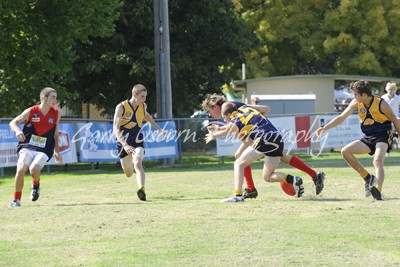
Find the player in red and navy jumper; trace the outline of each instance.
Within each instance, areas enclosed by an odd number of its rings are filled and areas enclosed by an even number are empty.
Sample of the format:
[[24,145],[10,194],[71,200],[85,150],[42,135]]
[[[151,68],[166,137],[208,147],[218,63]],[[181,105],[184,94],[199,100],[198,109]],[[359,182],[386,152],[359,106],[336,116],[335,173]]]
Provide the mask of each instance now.
[[[40,177],[41,171],[45,164],[54,156],[57,163],[62,163],[62,158],[59,152],[58,139],[59,137],[58,128],[60,117],[57,107],[57,93],[55,89],[47,87],[41,91],[40,95],[41,103],[27,109],[20,115],[13,119],[10,123],[11,130],[14,131],[19,142],[17,147],[18,159],[17,168],[15,178],[15,185],[14,198],[9,207],[19,207],[21,204],[21,199],[25,173],[29,170],[32,177],[32,185],[31,200],[35,201],[39,198],[40,192]],[[17,125],[24,123],[23,130]]]

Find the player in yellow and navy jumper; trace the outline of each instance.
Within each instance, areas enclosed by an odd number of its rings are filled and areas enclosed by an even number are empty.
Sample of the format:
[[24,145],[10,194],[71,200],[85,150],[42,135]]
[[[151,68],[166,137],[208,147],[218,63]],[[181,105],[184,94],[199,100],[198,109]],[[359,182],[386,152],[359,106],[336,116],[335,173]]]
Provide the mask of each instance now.
[[155,128],[163,134],[166,134],[155,122],[151,116],[147,111],[147,107],[145,103],[147,95],[147,90],[142,84],[136,84],[132,90],[132,97],[118,104],[115,111],[113,125],[113,132],[117,139],[117,146],[122,168],[127,177],[131,177],[135,169],[138,189],[137,194],[139,200],[146,201],[145,184],[145,175],[143,167],[144,149],[144,137],[141,131],[144,121],[148,122]]
[[[339,125],[356,110],[359,116],[361,129],[364,134],[362,139],[354,141],[342,148],[342,154],[344,158],[352,168],[358,172],[365,182],[365,193],[367,197],[371,195],[377,200],[382,200],[381,192],[384,179],[384,169],[383,164],[386,152],[389,151],[392,138],[391,123],[392,121],[396,130],[400,131],[400,123],[388,104],[380,98],[372,95],[371,87],[367,81],[361,80],[351,84],[350,87],[354,94],[354,98],[349,105],[340,115],[336,117],[323,127],[317,129],[316,134],[319,136],[326,131]],[[361,164],[356,158],[354,154],[369,154],[374,156],[374,161],[375,175],[370,174]]]
[[[298,157],[290,155],[287,153],[283,153],[281,160],[282,162],[291,166],[308,174],[312,179],[314,183],[316,192],[317,195],[321,193],[324,187],[324,183],[325,175],[323,172],[317,171],[312,168]],[[222,118],[221,109],[222,105],[227,101],[223,95],[215,94],[207,94],[202,104],[203,109],[211,116],[215,119],[219,119]],[[247,188],[244,189],[244,198],[257,198],[258,192],[255,187],[250,166],[246,166],[244,170],[244,178],[247,185]],[[268,106],[254,103],[251,105],[246,105],[255,109],[261,113],[265,114],[269,113],[270,109]],[[220,128],[220,126],[213,123],[207,127],[207,131],[213,131],[217,128]],[[234,101],[229,101],[239,108],[244,105],[246,104],[244,103]],[[239,155],[236,152],[235,155]]]
[[[20,115],[13,119],[10,123],[11,130],[14,131],[19,142],[17,147],[18,157],[17,168],[15,178],[15,183],[14,200],[10,203],[10,207],[17,207],[21,206],[21,202],[22,191],[24,184],[24,177],[29,168],[32,179],[31,201],[37,201],[40,195],[40,177],[41,171],[44,166],[54,155],[57,163],[62,163],[62,157],[59,152],[58,142],[59,138],[58,128],[60,117],[57,107],[57,93],[55,89],[47,87],[41,90],[40,97],[41,101],[40,104],[33,106],[27,109]],[[22,131],[17,124],[24,123]]]
[[240,202],[244,201],[242,188],[244,179],[244,168],[256,160],[265,157],[263,175],[263,179],[268,182],[283,182],[293,184],[297,197],[301,197],[304,191],[303,183],[301,178],[275,171],[278,166],[283,154],[284,144],[281,135],[275,126],[263,115],[255,109],[245,105],[238,108],[234,103],[226,102],[221,106],[221,111],[227,126],[216,131],[208,133],[205,139],[207,143],[215,139],[232,134],[243,141],[237,153],[240,155],[235,161],[234,166],[235,186],[235,190],[232,196],[221,201],[222,202]]

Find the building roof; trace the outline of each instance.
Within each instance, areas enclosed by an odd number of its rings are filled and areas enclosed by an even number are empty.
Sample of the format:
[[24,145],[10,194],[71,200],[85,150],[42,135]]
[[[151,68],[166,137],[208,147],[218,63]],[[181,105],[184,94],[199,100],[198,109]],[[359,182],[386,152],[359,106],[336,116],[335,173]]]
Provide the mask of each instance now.
[[323,78],[338,80],[347,80],[351,81],[360,80],[364,80],[372,82],[388,82],[386,81],[400,82],[400,78],[392,77],[367,76],[350,75],[332,74],[317,74],[315,75],[297,75],[283,76],[267,77],[251,79],[237,80],[236,80],[231,83],[235,86],[238,86],[251,82],[265,81],[272,80],[277,80],[298,79],[302,79],[307,78],[311,79],[316,78],[320,79]]

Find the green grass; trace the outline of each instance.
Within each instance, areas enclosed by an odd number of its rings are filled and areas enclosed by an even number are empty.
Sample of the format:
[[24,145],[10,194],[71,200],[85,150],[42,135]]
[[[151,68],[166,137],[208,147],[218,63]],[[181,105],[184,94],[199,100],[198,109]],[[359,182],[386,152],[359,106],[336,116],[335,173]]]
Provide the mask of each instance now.
[[[7,173],[0,181],[0,266],[263,266],[400,266],[400,202],[399,191],[400,153],[392,151],[392,156],[386,160],[386,178],[383,190],[385,201],[378,202],[364,197],[363,182],[353,170],[345,164],[339,153],[324,154],[317,158],[301,156],[313,167],[327,174],[326,187],[320,196],[315,196],[312,181],[307,175],[282,164],[279,170],[302,176],[305,182],[305,195],[301,200],[284,195],[278,184],[268,184],[261,179],[262,161],[253,164],[253,176],[260,195],[256,200],[247,200],[243,203],[219,203],[219,200],[230,195],[233,189],[233,175],[232,158],[226,158],[226,164],[220,164],[218,158],[194,156],[186,160],[186,165],[170,168],[146,167],[148,202],[140,202],[136,197],[136,181],[132,178],[126,178],[119,169],[102,167],[98,170],[72,170],[64,174],[61,168],[52,168],[55,173],[42,175],[42,193],[38,202],[29,202],[30,178],[26,177],[21,208],[11,209],[7,206],[13,195],[13,177]],[[361,161],[372,171],[372,157],[364,156]]]

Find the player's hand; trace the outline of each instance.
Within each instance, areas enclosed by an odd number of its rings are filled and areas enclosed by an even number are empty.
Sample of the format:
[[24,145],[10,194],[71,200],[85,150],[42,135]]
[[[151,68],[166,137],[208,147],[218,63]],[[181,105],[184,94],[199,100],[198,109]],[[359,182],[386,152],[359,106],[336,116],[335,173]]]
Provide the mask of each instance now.
[[159,130],[159,133],[164,136],[167,136],[168,135],[168,131],[162,130],[163,129]]
[[207,126],[208,133],[209,132],[214,132],[218,130],[219,128],[219,126],[215,124],[214,124]]
[[133,146],[127,145],[123,147],[125,148],[124,149],[127,154],[133,154],[134,156],[135,152],[135,148]]
[[26,140],[24,133],[21,131],[20,131],[16,133],[16,138],[17,136],[18,141],[22,142]]
[[63,159],[59,152],[54,152],[55,161],[57,164],[61,164],[63,163]]
[[317,129],[315,133],[316,133],[317,137],[320,137],[325,131],[324,127],[321,127]]
[[213,140],[214,140],[214,137],[212,132],[211,132],[207,134],[206,133],[205,142],[207,144]]

